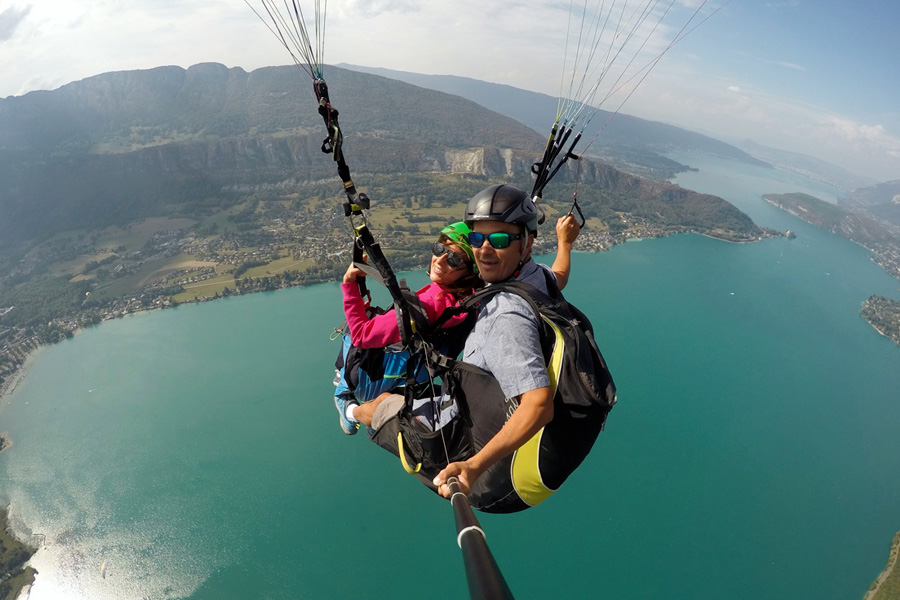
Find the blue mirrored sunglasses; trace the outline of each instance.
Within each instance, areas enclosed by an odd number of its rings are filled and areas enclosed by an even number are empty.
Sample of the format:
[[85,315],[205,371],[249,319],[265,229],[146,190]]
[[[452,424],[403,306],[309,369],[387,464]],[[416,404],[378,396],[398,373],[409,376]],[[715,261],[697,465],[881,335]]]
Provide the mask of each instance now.
[[491,247],[495,249],[503,249],[508,247],[512,241],[524,238],[524,234],[513,234],[502,232],[497,232],[486,235],[482,233],[473,232],[468,234],[469,241],[473,248],[481,248],[486,240],[489,242]]
[[463,258],[439,242],[434,242],[432,249],[433,255],[438,258],[445,253],[447,256],[446,262],[451,268],[456,269],[466,266]]

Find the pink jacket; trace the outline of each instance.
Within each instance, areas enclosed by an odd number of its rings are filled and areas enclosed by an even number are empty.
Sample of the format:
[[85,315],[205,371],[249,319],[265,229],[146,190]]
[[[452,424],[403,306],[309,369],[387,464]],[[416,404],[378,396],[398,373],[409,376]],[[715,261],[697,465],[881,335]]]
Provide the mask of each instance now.
[[[380,348],[400,341],[400,335],[395,311],[392,309],[384,314],[367,319],[365,312],[365,305],[357,284],[353,283],[341,283],[345,316],[353,345],[360,348]],[[435,323],[444,310],[457,305],[457,298],[452,294],[445,291],[436,283],[430,283],[416,293],[425,310],[430,323]],[[459,324],[466,318],[465,314],[453,316],[444,325],[445,329]]]

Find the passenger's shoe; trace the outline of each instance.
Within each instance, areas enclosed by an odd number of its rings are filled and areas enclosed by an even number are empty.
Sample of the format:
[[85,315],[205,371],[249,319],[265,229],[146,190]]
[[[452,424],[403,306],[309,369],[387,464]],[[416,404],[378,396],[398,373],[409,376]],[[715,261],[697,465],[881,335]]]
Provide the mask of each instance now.
[[334,397],[335,404],[340,416],[339,420],[341,428],[346,435],[353,435],[357,433],[359,429],[359,422],[349,420],[346,416],[346,409],[349,404],[358,404],[352,396],[342,394]]

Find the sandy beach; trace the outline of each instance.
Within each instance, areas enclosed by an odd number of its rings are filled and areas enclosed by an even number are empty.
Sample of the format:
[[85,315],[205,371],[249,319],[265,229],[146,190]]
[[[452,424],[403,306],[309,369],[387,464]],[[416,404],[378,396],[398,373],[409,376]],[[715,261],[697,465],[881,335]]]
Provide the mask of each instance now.
[[25,373],[25,364],[16,369],[11,376],[6,379],[0,387],[0,405],[1,407],[5,398],[13,392]]

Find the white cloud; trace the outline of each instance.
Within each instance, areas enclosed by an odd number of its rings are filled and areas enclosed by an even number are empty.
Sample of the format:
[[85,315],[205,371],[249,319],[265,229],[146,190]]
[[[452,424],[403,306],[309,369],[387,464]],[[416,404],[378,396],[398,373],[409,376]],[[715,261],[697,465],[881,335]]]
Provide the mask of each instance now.
[[789,69],[799,71],[806,71],[805,67],[797,64],[785,61],[778,61],[773,64],[776,64]]
[[664,70],[651,80],[630,100],[623,111],[638,116],[669,123],[727,141],[752,140],[770,146],[817,157],[873,178],[885,180],[900,178],[900,139],[882,124],[864,123],[812,104],[764,91],[744,83],[740,85],[707,79],[682,65],[668,65],[673,68]]
[[[900,138],[887,132],[883,125],[879,124],[874,125],[862,123],[843,117],[831,115],[822,119],[816,128],[812,130],[812,135],[821,139],[830,140],[832,148],[841,148],[845,150],[851,150],[856,154],[878,164],[888,164],[893,163],[895,170],[892,178],[897,178],[900,171],[896,170],[900,165]],[[886,158],[890,156],[893,160]]]
[[31,9],[31,5],[27,5],[23,8],[18,8],[14,6],[7,8],[0,13],[0,43],[11,39],[17,28],[27,16]]
[[858,123],[848,119],[835,116],[830,116],[823,121],[825,127],[834,131],[848,141],[855,143],[875,142],[876,143],[888,140],[890,136],[887,136],[882,125],[869,125]]
[[416,2],[411,0],[343,0],[334,7],[342,16],[351,15],[363,15],[367,17],[375,16],[387,13],[394,13],[412,11],[416,11],[420,9]]
[[644,118],[665,122],[727,141],[753,140],[764,145],[813,156],[875,179],[885,180],[900,179],[900,138],[897,134],[898,114],[885,113],[877,120],[854,118],[819,105],[767,91],[747,81],[735,81],[732,73],[719,78],[709,76],[694,57],[681,55],[677,60],[663,63],[623,108],[623,112]]
[[[456,73],[554,94],[559,92],[569,1],[535,3],[527,0],[456,0],[449,11],[446,4],[423,0],[332,0],[327,9],[325,62],[346,62],[433,73]],[[56,81],[60,72],[69,81],[108,71],[211,61],[249,68],[290,62],[289,56],[241,0],[133,0],[125,4],[119,0],[43,0],[33,9],[28,33],[29,43],[17,47],[9,64],[25,65],[5,70],[6,90],[0,89],[0,96],[22,89],[26,82]],[[645,48],[647,55],[633,62],[632,71],[642,67],[670,41],[690,12],[673,8],[666,20],[678,24],[668,27],[665,22],[653,32],[650,18],[641,25],[635,39],[649,38]],[[262,8],[261,0],[249,0],[258,11]],[[687,0],[685,6],[696,6],[696,0]],[[308,7],[313,3],[303,0],[302,5]]]
[[[37,0],[14,9],[0,7],[0,39],[5,66],[0,72],[0,96],[55,86],[103,72],[214,61],[251,70],[263,66],[289,64],[290,57],[242,0]],[[556,95],[560,92],[569,1],[495,0],[457,0],[450,4],[428,0],[332,0],[328,5],[325,61],[331,64],[343,62],[426,73],[462,75]],[[690,43],[669,52],[623,108],[624,112],[697,130],[726,140],[750,137],[762,143],[843,163],[846,155],[857,152],[862,168],[900,174],[896,133],[900,128],[900,117],[881,114],[876,117],[832,116],[840,113],[764,91],[765,80],[785,76],[784,68],[811,77],[802,64],[727,50],[731,63],[719,79],[710,74],[720,58]],[[672,9],[670,26],[655,29],[645,23],[636,35],[648,37],[648,55],[634,60],[632,74],[665,48],[700,0],[678,0]],[[629,91],[640,80],[642,72],[625,87]],[[703,7],[705,15],[723,2]],[[611,71],[604,79],[611,84],[617,79]],[[604,107],[614,110],[620,101],[613,100]],[[304,7],[312,5],[312,0],[301,0]],[[259,9],[261,0],[249,0]],[[691,35],[703,39],[703,30]]]

